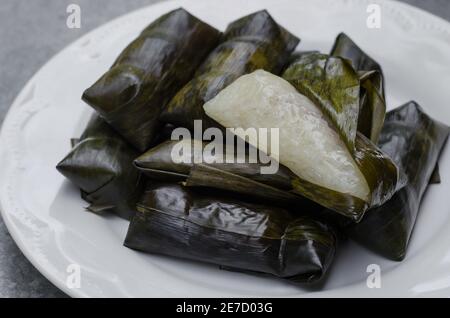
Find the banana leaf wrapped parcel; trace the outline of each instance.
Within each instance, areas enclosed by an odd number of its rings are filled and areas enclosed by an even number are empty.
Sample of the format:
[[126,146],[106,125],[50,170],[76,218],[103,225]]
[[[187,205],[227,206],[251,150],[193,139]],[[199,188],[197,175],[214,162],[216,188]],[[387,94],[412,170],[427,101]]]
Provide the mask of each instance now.
[[[224,191],[256,200],[261,203],[284,208],[294,213],[301,210],[303,216],[311,212],[311,217],[323,219],[340,228],[345,228],[354,221],[348,218],[327,209],[300,195],[293,193],[292,183],[296,176],[286,166],[280,165],[275,173],[262,173],[264,169],[271,165],[267,162],[258,158],[253,163],[250,159],[250,150],[246,149],[244,155],[235,149],[227,149],[226,144],[222,147],[202,141],[186,139],[187,140],[167,140],[138,157],[134,162],[135,166],[150,179],[158,181],[168,181],[180,183],[187,187],[216,189]],[[227,158],[229,151],[233,151],[232,162],[226,162],[223,158]],[[180,156],[175,160],[173,153]]]
[[330,54],[332,56],[338,56],[350,61],[354,70],[358,72],[360,79],[360,84],[361,88],[360,95],[360,106],[358,126],[358,130],[374,142],[377,143],[380,132],[382,128],[386,109],[384,86],[384,77],[382,69],[378,62],[365,53],[353,40],[344,33],[340,33],[336,39]]
[[113,65],[99,80],[85,91],[82,99],[91,106],[120,134],[138,150],[145,151],[154,140],[160,125],[158,118],[162,108],[184,84],[189,81],[197,68],[211,50],[219,43],[221,35],[219,31],[198,19],[185,10],[180,8],[162,16],[152,23],[122,52]]
[[406,185],[402,188],[387,202],[383,205],[367,212],[363,220],[349,229],[351,237],[371,249],[388,258],[399,261],[404,258],[419,210],[420,204],[436,164],[449,134],[449,127],[430,118],[416,102],[410,102],[387,113],[386,119],[380,138],[380,146],[382,150],[393,158],[407,179]]
[[[174,182],[183,182],[184,185],[192,187],[206,187],[224,190],[250,196],[282,206],[298,203],[306,204],[305,199],[289,192],[293,176],[292,171],[281,165],[275,174],[261,174],[262,169],[268,166],[259,160],[251,162],[248,149],[243,155],[232,148],[232,162],[226,162],[227,150],[226,145],[222,146],[192,139],[186,140],[167,140],[135,159],[134,164],[142,173],[153,179],[163,180],[170,180]],[[174,153],[181,155],[178,159],[174,161]],[[214,147],[213,152],[205,151],[209,147]]]
[[[323,88],[321,92],[311,89],[316,94],[314,100],[302,94],[292,85],[284,79],[264,71],[260,70],[241,77],[219,93],[216,97],[204,105],[205,113],[225,127],[242,127],[236,133],[241,139],[247,140],[245,132],[249,129],[269,128],[278,129],[278,141],[272,144],[277,145],[276,157],[271,153],[267,153],[293,173],[289,192],[307,198],[356,222],[361,220],[366,210],[384,203],[392,196],[399,184],[399,173],[396,164],[367,138],[357,131],[358,109],[358,78],[344,61],[334,58],[338,62],[332,65],[336,73],[334,77],[323,76],[321,87],[331,90],[327,93]],[[260,147],[257,141],[248,140],[251,145],[265,152],[269,147]],[[295,71],[288,69],[289,78],[293,80]],[[319,75],[317,82],[308,88],[319,87]]]
[[[357,130],[376,144],[384,119],[386,106],[384,100],[375,89],[369,93],[364,87],[366,82],[370,82],[375,72],[360,72],[353,68],[350,60],[317,52],[300,54],[285,70],[282,77],[293,85],[298,91],[320,107],[327,117],[334,122],[337,127],[338,131],[350,150],[354,148]],[[370,98],[377,94],[380,98]],[[381,87],[380,93],[385,94]]]
[[228,269],[269,274],[296,282],[312,282],[320,280],[326,272],[332,261],[336,246],[336,236],[332,228],[321,222],[305,217],[295,217],[284,209],[243,201],[238,197],[210,191],[202,191],[176,184],[162,184],[148,188],[137,205],[137,212],[131,221],[124,246],[144,252],[161,254],[216,264]]
[[249,15],[231,23],[224,34],[224,40],[207,58],[197,71],[193,79],[183,87],[163,110],[161,116],[161,121],[192,129],[194,120],[201,120],[204,128],[217,126],[217,124],[205,115],[202,107],[204,103],[216,96],[220,91],[240,76],[258,69],[263,69],[275,73],[279,73],[287,62],[291,53],[299,43],[299,39],[277,24],[267,11],[263,10]]
[[379,63],[376,61],[360,48],[349,36],[344,33],[340,33],[336,38],[330,54],[332,56],[339,56],[346,59],[350,61],[354,69],[359,72],[367,72],[378,73],[379,76],[373,78],[374,84],[382,98],[385,99],[384,88],[384,77],[382,69]]
[[[350,61],[354,69],[360,73],[362,78],[361,84],[362,90],[360,95],[361,101],[361,107],[359,115],[358,130],[376,143],[382,128],[386,110],[384,89],[385,83],[383,72],[380,64],[364,52],[349,36],[344,33],[340,33],[337,37],[331,51],[330,55],[342,57]],[[440,183],[439,168],[437,164],[429,183]]]
[[136,150],[128,144],[101,118],[94,114],[79,141],[75,143],[73,148],[70,152],[56,167],[59,172],[81,189],[82,198],[91,205],[86,209],[94,213],[111,212],[125,219],[129,219],[134,215],[136,202],[143,190],[143,179],[139,171],[134,168],[133,161],[138,154]]

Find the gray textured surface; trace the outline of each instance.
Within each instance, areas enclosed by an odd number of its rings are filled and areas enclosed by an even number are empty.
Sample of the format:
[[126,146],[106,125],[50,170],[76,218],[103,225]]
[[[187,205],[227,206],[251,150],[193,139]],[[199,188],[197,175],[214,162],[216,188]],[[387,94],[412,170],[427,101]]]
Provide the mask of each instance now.
[[[0,38],[2,42],[0,49],[1,76],[0,85],[0,122],[2,122],[7,110],[15,97],[26,82],[47,60],[68,44],[83,34],[117,16],[146,5],[158,2],[158,0],[11,0],[2,0],[0,4]],[[25,258],[12,240],[2,220],[0,218],[0,297],[62,297],[66,296],[44,278]],[[420,7],[444,18],[450,20],[450,0],[405,0],[403,1]],[[78,3],[82,9],[82,29],[67,29],[66,24],[66,8],[69,3]]]
[[[1,72],[0,89],[0,122],[2,122],[7,110],[15,97],[31,76],[51,57],[67,45],[85,33],[114,18],[135,9],[158,2],[157,0],[12,0],[0,0],[0,38],[2,42],[0,49]],[[19,250],[8,233],[3,222],[0,217],[0,297],[62,297],[66,296],[40,274],[28,261]],[[82,29],[68,29],[66,25],[66,9],[69,3],[76,3],[80,5],[82,12]]]

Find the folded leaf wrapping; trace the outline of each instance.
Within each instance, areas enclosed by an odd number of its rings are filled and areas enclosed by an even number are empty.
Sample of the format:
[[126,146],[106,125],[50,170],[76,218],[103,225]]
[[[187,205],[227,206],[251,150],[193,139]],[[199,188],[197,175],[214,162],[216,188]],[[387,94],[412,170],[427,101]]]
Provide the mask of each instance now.
[[137,152],[120,137],[110,126],[95,114],[91,119],[86,129],[79,140],[70,152],[57,166],[57,170],[81,189],[83,199],[90,203],[88,210],[98,213],[104,211],[110,211],[125,219],[129,219],[135,214],[135,204],[142,192],[142,179],[140,173],[133,167],[133,159],[137,156]]
[[180,88],[190,80],[198,66],[212,49],[218,44],[220,37],[220,32],[180,8],[163,15],[151,24],[122,52],[109,71],[104,74],[99,80],[84,92],[83,99],[90,105],[120,134],[140,151],[145,151],[154,140],[160,125],[158,119],[161,109],[174,95]]
[[[205,113],[225,127],[238,127],[243,128],[235,133],[241,138],[246,140],[245,131],[249,129],[278,129],[280,138],[274,143],[279,149],[279,158],[274,158],[282,165],[288,168],[295,174],[291,181],[291,192],[309,199],[327,208],[335,211],[357,222],[361,220],[366,210],[386,202],[394,193],[398,184],[398,169],[394,162],[364,136],[355,130],[354,147],[351,151],[346,141],[352,140],[351,134],[347,134],[348,138],[344,139],[337,128],[335,117],[342,117],[342,122],[349,122],[348,117],[353,118],[352,129],[356,129],[356,125],[358,109],[351,110],[359,104],[348,106],[346,100],[353,102],[353,95],[348,93],[347,89],[353,87],[345,84],[345,79],[342,84],[337,83],[342,73],[337,72],[337,79],[317,76],[317,82],[308,88],[326,88],[334,92],[317,91],[315,102],[296,90],[296,86],[279,77],[264,71],[258,70],[250,74],[242,76],[222,91],[213,99],[204,105]],[[300,75],[296,77],[295,69],[287,70],[290,79],[301,81],[306,78]],[[325,117],[325,108],[337,106],[333,116]],[[332,58],[338,63],[337,69],[348,69],[340,58]],[[248,140],[252,146],[259,148],[258,141]],[[326,83],[322,86],[318,85],[321,77]],[[315,73],[316,66],[314,62],[310,72]],[[319,101],[329,99],[326,106]],[[319,69],[318,74],[324,74]]]
[[344,33],[340,33],[336,39],[330,54],[332,56],[339,56],[350,61],[355,71],[360,74],[361,85],[360,98],[360,107],[358,125],[358,130],[375,143],[378,142],[379,135],[382,128],[386,110],[384,86],[384,77],[381,66],[373,59],[369,56],[359,47]]
[[[361,106],[359,114],[358,126],[358,130],[375,143],[377,143],[383,124],[386,110],[384,86],[385,82],[382,69],[378,62],[369,56],[349,37],[344,33],[340,33],[337,37],[333,46],[330,55],[342,57],[350,61],[354,69],[361,74],[361,87],[360,102]],[[437,163],[429,183],[440,183],[439,168]]]
[[192,129],[194,119],[203,120],[203,128],[218,125],[205,115],[202,107],[204,103],[211,99],[224,88],[240,76],[258,69],[263,69],[275,73],[279,73],[287,62],[291,53],[299,43],[299,39],[288,32],[275,22],[268,12],[263,10],[244,17],[230,24],[224,34],[224,42],[217,47],[200,67],[191,81],[180,90],[163,111],[160,118],[164,122]]
[[361,222],[350,229],[351,236],[362,244],[388,258],[399,261],[404,258],[419,209],[420,204],[438,159],[449,133],[449,127],[434,120],[426,114],[420,106],[413,101],[387,113],[384,125],[380,137],[380,148],[394,159],[407,179],[406,185],[402,188],[387,202],[383,205],[367,212],[364,218]]
[[[248,149],[244,154],[239,154],[233,149],[232,155],[233,161],[228,163],[224,160],[227,153],[226,145],[221,149],[215,148],[213,154],[205,149],[209,143],[207,142],[189,139],[184,141],[172,140],[168,140],[153,148],[135,159],[134,164],[144,173],[151,175],[157,170],[164,172],[166,171],[176,173],[180,175],[180,180],[184,180],[197,165],[204,164],[232,173],[235,173],[241,176],[250,178],[256,181],[260,181],[272,186],[282,189],[290,189],[290,180],[292,173],[286,167],[280,167],[276,174],[261,174],[261,168],[267,165],[263,164],[259,161],[252,163],[249,159],[249,153]],[[172,154],[176,152],[181,153],[182,157],[178,159],[178,162],[174,162]],[[185,150],[183,146],[187,146]]]
[[382,69],[378,62],[377,62],[361,49],[349,36],[344,33],[340,33],[336,38],[335,42],[331,51],[330,55],[335,56],[339,56],[344,58],[350,61],[354,69],[359,72],[378,72],[381,77],[374,78],[375,81],[374,84],[383,99],[385,98],[384,91],[384,78]]
[[348,61],[338,57],[329,56],[321,53],[312,52],[303,54],[293,62],[289,66],[284,72],[282,77],[293,85],[299,92],[307,97],[313,102],[321,107],[321,109],[331,120],[335,125],[350,151],[354,151],[360,105],[360,85],[359,76]]
[[390,158],[380,152],[366,137],[376,144],[384,121],[385,111],[383,74],[380,65],[366,54],[348,37],[342,33],[337,38],[330,56],[314,52],[300,55],[284,72],[283,78],[287,80],[301,93],[308,97],[328,115],[330,119],[337,127],[342,137],[345,141],[350,151],[354,151],[355,160],[369,184],[371,197],[367,205],[356,198],[328,191],[303,182],[297,183],[305,196],[333,210],[347,210],[346,213],[354,213],[354,220],[360,220],[364,212],[369,208],[380,205],[390,198],[398,186],[398,172]]
[[[261,169],[267,165],[259,161],[251,163],[249,159],[249,151],[242,155],[234,151],[232,155],[233,163],[225,163],[226,147],[222,147],[222,151],[215,147],[214,156],[205,150],[209,143],[190,139],[181,141],[168,140],[142,154],[134,162],[136,167],[150,178],[164,181],[169,180],[176,182],[184,182],[185,186],[196,187],[209,187],[248,195],[281,206],[288,206],[292,204],[308,204],[306,199],[289,192],[292,188],[291,182],[294,177],[293,172],[281,165],[275,174],[262,174]],[[176,163],[173,159],[173,155],[176,151],[183,155]]]
[[162,254],[217,264],[229,269],[271,274],[295,282],[313,282],[322,278],[330,265],[335,252],[336,238],[332,229],[325,224],[306,217],[294,217],[285,210],[242,201],[236,196],[231,197],[218,193],[195,190],[178,185],[167,184],[153,187],[147,190],[136,207],[138,211],[132,220],[125,241],[125,246],[145,252]]

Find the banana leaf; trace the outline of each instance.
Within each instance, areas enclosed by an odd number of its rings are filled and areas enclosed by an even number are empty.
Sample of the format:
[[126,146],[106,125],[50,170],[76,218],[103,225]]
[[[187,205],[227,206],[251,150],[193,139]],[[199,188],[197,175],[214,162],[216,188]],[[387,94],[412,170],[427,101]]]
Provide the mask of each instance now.
[[286,80],[290,82],[300,93],[306,96],[316,104],[320,106],[322,110],[336,126],[342,138],[351,152],[354,152],[360,105],[360,85],[359,76],[348,61],[339,57],[335,57],[315,52],[301,54],[294,62],[293,61],[281,76]]
[[381,97],[385,100],[384,87],[384,78],[382,69],[378,62],[377,62],[367,54],[348,36],[344,33],[340,33],[336,38],[332,49],[330,55],[335,56],[339,56],[346,59],[350,61],[354,69],[359,72],[378,72],[379,77],[374,78],[374,84]]
[[363,220],[358,224],[350,228],[351,237],[370,249],[388,258],[399,261],[404,259],[419,210],[420,204],[449,133],[449,127],[436,121],[427,115],[421,107],[415,102],[410,102],[387,113],[383,129],[380,138],[380,148],[394,159],[407,179],[407,183],[387,202],[383,205],[367,212]]
[[224,88],[240,76],[258,69],[263,69],[275,73],[279,73],[287,62],[291,53],[299,43],[299,39],[284,29],[274,21],[267,11],[263,10],[244,17],[230,24],[224,35],[224,42],[215,49],[201,66],[192,80],[182,88],[164,109],[160,117],[161,121],[188,128],[193,129],[193,122],[198,119],[203,121],[203,128],[216,127],[219,125],[205,115],[202,107],[204,103],[211,99]]
[[[360,221],[367,209],[383,204],[391,197],[399,185],[398,169],[394,162],[361,133],[355,131],[354,149],[350,152],[337,130],[335,121],[330,121],[324,114],[323,108],[297,91],[295,87],[285,80],[262,70],[241,77],[219,93],[216,97],[204,105],[205,113],[225,127],[240,127],[244,130],[251,128],[264,128],[271,127],[279,129],[279,158],[275,158],[282,165],[290,169],[294,176],[291,180],[291,193],[304,197],[345,216],[356,222]],[[344,101],[348,85],[336,84],[333,88],[332,96],[342,96],[337,100]],[[343,113],[350,113],[357,117],[357,111],[350,110]],[[245,134],[237,133],[239,137],[245,140]],[[346,64],[340,60],[338,66]],[[258,148],[257,143],[248,142]],[[324,83],[323,87],[327,87],[328,83]],[[342,104],[342,109],[348,105]],[[319,86],[319,80],[315,85]],[[342,113],[336,113],[339,117]]]
[[[306,199],[289,192],[293,176],[292,171],[281,165],[275,174],[261,174],[262,169],[268,165],[259,161],[252,163],[249,159],[249,151],[239,155],[233,148],[232,162],[225,162],[226,147],[216,147],[213,155],[205,149],[210,143],[190,139],[181,141],[168,140],[153,148],[135,159],[134,163],[136,167],[149,178],[164,181],[183,182],[184,185],[191,187],[208,187],[243,194],[281,206],[289,206],[293,204],[300,204],[304,206],[309,203]],[[172,158],[174,152],[182,152],[182,157],[176,161]]]
[[[225,157],[227,153],[226,146],[221,149],[215,148],[214,154],[205,150],[209,143],[203,141],[189,140],[180,141],[168,140],[153,148],[135,159],[134,163],[137,168],[151,176],[155,170],[166,171],[180,175],[180,180],[186,179],[194,168],[203,163],[209,166],[250,178],[256,181],[263,182],[271,186],[281,189],[290,189],[290,180],[292,173],[285,167],[280,167],[276,174],[261,174],[261,167],[267,166],[259,161],[252,163],[249,159],[249,153],[247,150],[245,154],[238,154],[233,148],[233,159],[231,163],[225,161]],[[181,162],[175,162],[172,157],[173,153],[181,150],[183,157]],[[198,146],[194,145],[198,142]],[[222,161],[216,160],[220,158]],[[185,145],[189,147],[184,148]],[[201,159],[200,163],[197,162]]]
[[367,71],[353,68],[352,61],[336,56],[323,54],[316,52],[304,52],[300,54],[296,54],[297,58],[293,60],[283,74],[283,78],[287,80],[302,94],[306,96],[322,108],[325,113],[337,126],[350,151],[353,150],[357,130],[377,144],[379,134],[383,124],[386,106],[385,105],[382,82],[377,82],[377,79],[382,79],[382,72],[375,69]]
[[438,163],[437,163],[434,169],[431,177],[429,183],[432,184],[437,184],[441,183],[441,179],[439,170],[439,166]]
[[[362,89],[360,94],[361,104],[358,123],[358,130],[375,143],[377,143],[383,125],[386,109],[384,84],[385,82],[381,65],[368,55],[348,36],[344,33],[340,33],[337,37],[333,46],[330,55],[342,57],[350,61],[354,69],[362,75],[363,79],[361,82]],[[439,167],[437,163],[429,184],[436,184],[440,183]]]
[[151,253],[161,254],[216,264],[226,269],[270,274],[295,282],[313,282],[321,279],[331,264],[336,249],[336,236],[332,228],[326,224],[307,217],[295,217],[284,209],[276,208],[250,202],[246,202],[235,196],[227,196],[222,193],[189,188],[174,184],[163,184],[147,189],[137,205],[137,212],[130,224],[124,245],[135,250]]
[[142,152],[146,150],[153,141],[161,125],[158,120],[161,109],[175,94],[179,89],[191,79],[196,69],[212,49],[219,43],[221,33],[181,8],[164,15],[149,25],[119,56],[112,67],[94,84],[83,93],[83,100],[93,107],[101,116],[105,120],[132,145]]
[[361,78],[360,107],[358,126],[358,130],[375,143],[378,142],[379,135],[383,125],[386,108],[384,86],[384,78],[381,66],[352,41],[346,34],[340,33],[336,39],[330,54],[332,56],[339,56],[350,61],[355,71],[359,73]]
[[129,219],[134,215],[136,202],[143,190],[143,179],[140,173],[133,167],[133,160],[137,155],[137,151],[123,140],[107,123],[95,114],[91,119],[81,137],[70,152],[56,167],[59,172],[81,189],[82,198],[91,204],[86,210],[96,213],[111,212],[125,219]]

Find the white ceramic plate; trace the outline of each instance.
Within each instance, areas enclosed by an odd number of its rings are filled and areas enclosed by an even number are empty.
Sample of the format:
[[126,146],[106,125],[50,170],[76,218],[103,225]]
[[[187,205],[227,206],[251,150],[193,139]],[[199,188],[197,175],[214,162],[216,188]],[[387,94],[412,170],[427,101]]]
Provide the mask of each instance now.
[[[349,1],[247,0],[229,1],[198,0],[165,2],[123,16],[82,37],[48,62],[29,82],[17,98],[4,122],[1,134],[0,159],[0,197],[3,217],[11,234],[28,259],[53,283],[71,296],[177,296],[181,297],[248,296],[262,297],[283,296],[450,296],[450,164],[450,146],[445,149],[440,161],[442,184],[431,186],[425,197],[406,259],[401,263],[387,261],[350,242],[341,247],[328,279],[321,290],[295,287],[279,280],[223,271],[217,267],[159,256],[144,255],[122,246],[128,223],[117,218],[105,218],[83,211],[86,204],[80,199],[78,190],[67,182],[53,167],[70,150],[69,138],[79,136],[91,110],[80,101],[81,92],[108,68],[118,54],[145,25],[171,9],[182,6],[206,21],[223,30],[228,22],[259,9],[267,8],[277,21],[302,38],[301,50],[318,49],[328,53],[337,34],[343,30],[382,64],[386,76],[388,104],[390,109],[414,98],[431,115],[450,125],[450,89],[450,24],[425,12],[400,3],[388,1]],[[375,2],[381,5],[381,29],[366,28],[367,5]],[[381,265],[381,289],[369,289],[366,284],[367,266],[372,263]],[[81,287],[72,289],[66,284],[69,264],[79,264],[81,271]]]

